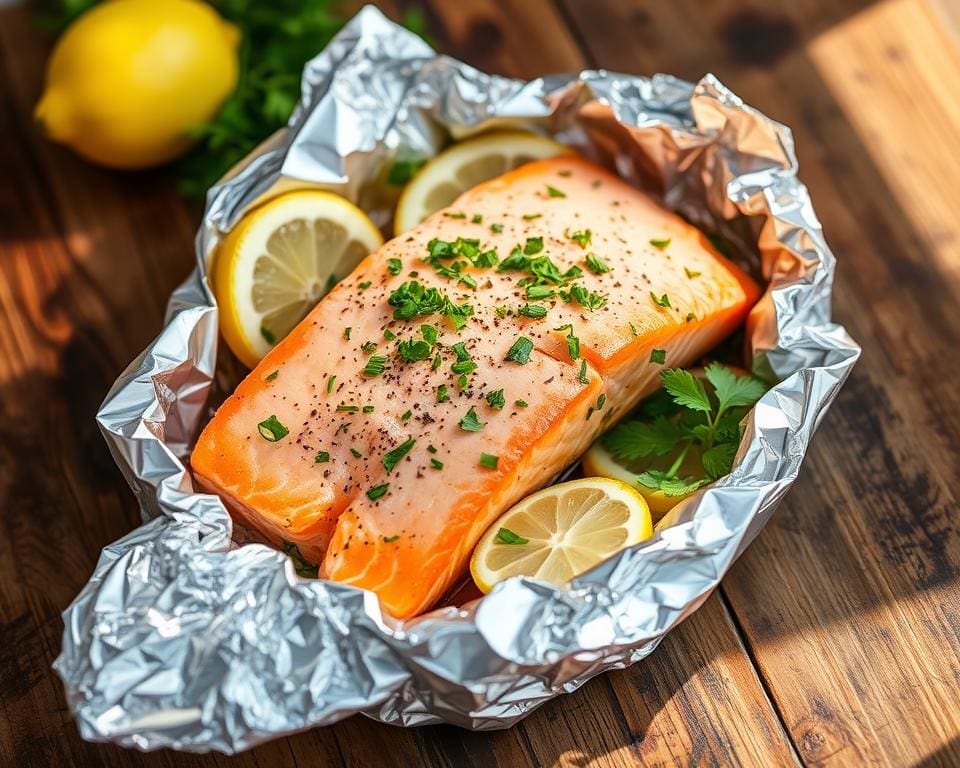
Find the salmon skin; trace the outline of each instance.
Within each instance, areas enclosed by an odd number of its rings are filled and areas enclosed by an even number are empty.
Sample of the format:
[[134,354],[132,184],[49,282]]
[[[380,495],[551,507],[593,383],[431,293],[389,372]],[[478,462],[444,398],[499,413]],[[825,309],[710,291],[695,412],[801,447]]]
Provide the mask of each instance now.
[[374,591],[390,614],[406,618],[426,610],[460,577],[481,534],[508,507],[544,485],[578,457],[604,428],[657,388],[661,368],[690,365],[737,327],[759,295],[758,285],[717,252],[700,232],[600,167],[568,155],[528,164],[466,192],[451,206],[378,249],[336,286],[239,386],[204,429],[191,458],[198,485],[220,496],[235,516],[276,542],[291,541],[329,579]]

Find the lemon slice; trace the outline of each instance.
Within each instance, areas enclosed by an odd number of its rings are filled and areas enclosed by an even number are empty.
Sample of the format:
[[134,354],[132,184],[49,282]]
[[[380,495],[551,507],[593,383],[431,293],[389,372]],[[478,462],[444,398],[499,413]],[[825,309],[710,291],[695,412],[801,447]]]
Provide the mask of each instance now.
[[410,230],[433,213],[451,204],[460,194],[477,185],[531,161],[571,153],[570,149],[564,145],[544,137],[522,131],[504,131],[485,134],[457,143],[440,153],[424,165],[405,188],[398,202],[394,226],[397,235]]
[[478,587],[488,593],[495,584],[513,576],[522,575],[545,580],[560,586],[623,549],[647,538],[652,534],[652,521],[645,499],[626,483],[606,478],[586,478],[551,486],[524,499],[501,516],[482,537],[471,558],[471,573]]
[[295,191],[278,196],[247,214],[230,233],[218,249],[213,274],[213,287],[220,309],[220,327],[227,344],[241,361],[251,368],[297,325],[335,283],[351,272],[364,257],[382,245],[383,239],[378,229],[360,209],[338,195],[323,191]]
[[[666,470],[672,463],[674,456],[658,457],[654,456],[631,462],[614,457],[598,439],[582,458],[582,469],[585,476],[595,478],[603,477],[614,479],[630,485],[634,489],[645,499],[655,522],[660,520],[667,512],[690,494],[668,496],[661,491],[644,486],[637,482],[637,478],[642,472],[654,469]],[[701,476],[703,471],[701,464],[701,455],[699,449],[695,446],[690,449],[678,471],[679,476]]]

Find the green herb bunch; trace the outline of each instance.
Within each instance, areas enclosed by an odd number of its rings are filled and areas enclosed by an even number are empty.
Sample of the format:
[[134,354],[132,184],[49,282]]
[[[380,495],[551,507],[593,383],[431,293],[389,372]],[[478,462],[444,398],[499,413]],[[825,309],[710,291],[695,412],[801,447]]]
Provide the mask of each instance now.
[[[231,167],[276,130],[284,126],[300,96],[300,78],[305,63],[319,52],[345,23],[347,10],[342,2],[334,0],[210,0],[212,6],[225,18],[238,27],[243,36],[239,51],[239,78],[237,86],[214,120],[195,129],[199,144],[177,164],[182,193],[199,198]],[[101,0],[53,0],[39,7],[37,17],[40,25],[59,32]],[[412,9],[403,17],[404,26],[421,35],[426,24],[418,9]]]
[[[651,457],[670,457],[672,461],[667,469],[650,469],[638,475],[638,482],[645,487],[661,491],[668,496],[684,495],[712,482],[730,472],[740,440],[739,424],[748,410],[766,391],[766,384],[751,376],[737,376],[730,368],[718,363],[712,363],[705,368],[705,382],[686,370],[668,369],[661,372],[663,390],[645,401],[638,410],[639,419],[622,422],[602,437],[603,445],[618,459],[632,462]],[[681,476],[679,472],[691,450],[699,450],[703,476]]]

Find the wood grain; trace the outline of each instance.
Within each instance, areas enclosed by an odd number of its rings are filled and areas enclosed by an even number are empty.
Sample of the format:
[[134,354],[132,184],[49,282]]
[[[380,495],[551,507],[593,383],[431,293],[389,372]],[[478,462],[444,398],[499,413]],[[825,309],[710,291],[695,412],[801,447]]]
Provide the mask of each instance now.
[[[50,664],[59,650],[62,611],[85,581],[102,547],[139,523],[135,505],[94,426],[93,413],[114,377],[157,333],[167,295],[190,268],[198,211],[179,199],[165,173],[117,174],[96,169],[38,138],[28,116],[38,91],[47,47],[22,10],[0,11],[0,410],[5,423],[0,445],[0,765],[568,766],[960,764],[960,546],[956,526],[960,431],[959,357],[960,229],[955,211],[960,179],[960,37],[952,4],[939,0],[801,0],[644,3],[639,0],[434,0],[421,5],[442,49],[488,71],[520,77],[594,66],[644,73],[667,71],[692,80],[711,69],[750,102],[794,128],[805,178],[841,263],[835,312],[867,349],[864,359],[824,426],[793,493],[714,596],[640,665],[593,680],[576,693],[551,702],[510,731],[476,734],[449,727],[394,729],[361,717],[266,744],[238,757],[145,754],[80,741]],[[411,3],[381,3],[395,18]]]

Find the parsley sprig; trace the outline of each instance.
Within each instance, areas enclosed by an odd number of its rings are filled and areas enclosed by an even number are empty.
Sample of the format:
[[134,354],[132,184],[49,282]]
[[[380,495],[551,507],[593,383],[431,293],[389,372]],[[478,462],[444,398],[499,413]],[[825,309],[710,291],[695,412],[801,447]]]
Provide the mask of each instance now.
[[[662,491],[667,496],[684,495],[712,482],[730,472],[740,440],[739,423],[749,409],[768,389],[763,382],[749,375],[739,376],[723,364],[711,363],[704,371],[706,383],[685,369],[668,369],[661,372],[664,392],[649,398],[640,409],[641,418],[621,423],[603,437],[603,443],[616,458],[631,462],[652,457],[667,457],[671,462],[666,469],[651,468],[638,475],[638,482],[645,487]],[[692,449],[699,452],[703,476],[678,474]]]

